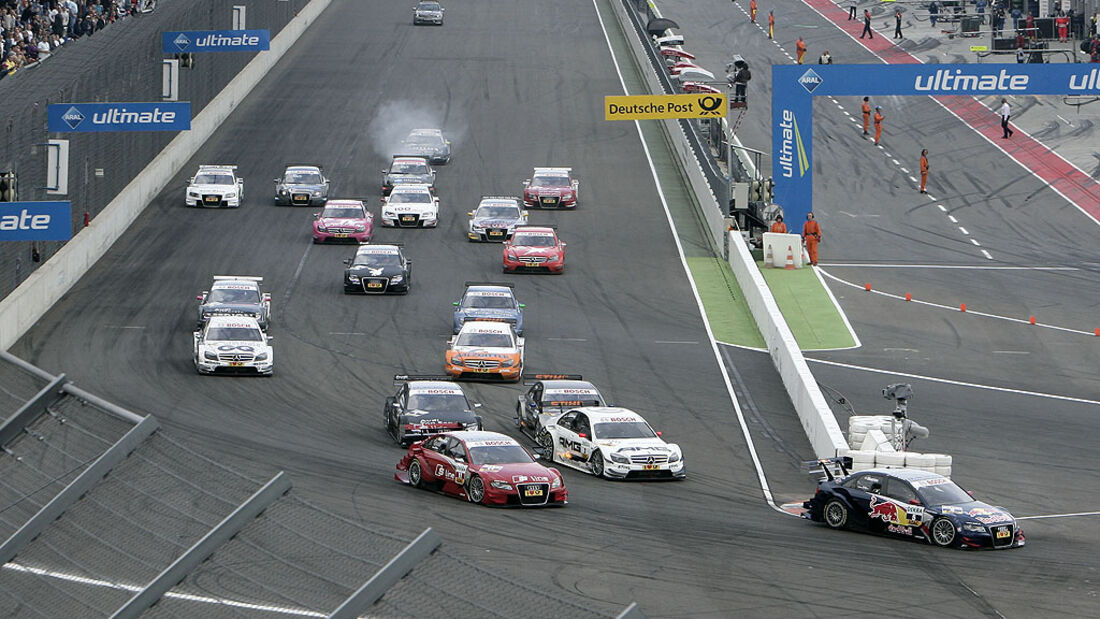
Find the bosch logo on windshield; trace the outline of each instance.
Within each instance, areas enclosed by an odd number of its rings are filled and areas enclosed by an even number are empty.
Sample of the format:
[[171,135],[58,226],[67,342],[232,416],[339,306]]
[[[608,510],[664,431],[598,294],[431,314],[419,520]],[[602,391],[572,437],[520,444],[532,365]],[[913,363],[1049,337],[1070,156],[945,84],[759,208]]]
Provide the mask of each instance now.
[[255,350],[253,346],[243,345],[238,346],[234,345],[222,345],[217,347],[217,350],[225,352],[236,350],[247,352],[252,352]]

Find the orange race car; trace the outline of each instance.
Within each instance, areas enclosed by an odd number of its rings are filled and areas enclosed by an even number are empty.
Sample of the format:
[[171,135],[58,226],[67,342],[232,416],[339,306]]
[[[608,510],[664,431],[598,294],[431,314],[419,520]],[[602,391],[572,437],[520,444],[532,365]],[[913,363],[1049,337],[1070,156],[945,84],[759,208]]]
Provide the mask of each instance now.
[[445,359],[445,372],[456,378],[464,378],[517,381],[521,376],[524,354],[524,339],[516,335],[511,324],[499,322],[479,321],[465,321],[459,333],[450,340]]

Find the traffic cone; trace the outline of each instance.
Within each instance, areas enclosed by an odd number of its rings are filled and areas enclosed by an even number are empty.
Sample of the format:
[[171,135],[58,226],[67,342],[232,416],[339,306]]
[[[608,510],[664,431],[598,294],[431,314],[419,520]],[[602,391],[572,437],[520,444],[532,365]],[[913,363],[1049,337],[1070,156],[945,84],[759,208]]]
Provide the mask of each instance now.
[[764,259],[765,266],[770,266],[775,267],[774,263],[773,250],[772,245],[768,244],[766,248]]
[[785,270],[794,269],[796,268],[794,263],[793,250],[793,246],[789,245],[788,248],[788,256],[784,268]]

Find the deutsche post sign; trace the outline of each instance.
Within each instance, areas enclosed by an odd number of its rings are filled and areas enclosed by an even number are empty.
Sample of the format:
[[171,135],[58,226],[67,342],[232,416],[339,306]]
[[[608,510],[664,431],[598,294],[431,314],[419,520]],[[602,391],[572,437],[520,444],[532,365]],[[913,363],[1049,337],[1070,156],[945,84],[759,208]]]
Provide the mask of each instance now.
[[694,119],[724,117],[728,108],[726,96],[722,94],[681,94],[671,95],[605,96],[605,120],[676,119]]

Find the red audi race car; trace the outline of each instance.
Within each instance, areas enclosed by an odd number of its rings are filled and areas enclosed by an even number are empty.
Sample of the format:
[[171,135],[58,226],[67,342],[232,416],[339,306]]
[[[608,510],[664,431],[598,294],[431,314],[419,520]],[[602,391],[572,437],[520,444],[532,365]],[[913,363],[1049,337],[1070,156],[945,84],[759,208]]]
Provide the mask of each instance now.
[[579,188],[579,181],[572,177],[572,167],[535,167],[531,178],[524,181],[524,189],[523,196],[524,204],[529,207],[574,209],[577,205]]
[[395,480],[415,487],[429,489],[484,505],[531,507],[567,504],[568,495],[561,474],[555,469],[544,466],[515,440],[504,434],[485,431],[463,431],[442,433],[412,444],[396,468]]
[[545,272],[559,274],[564,271],[565,251],[566,244],[558,238],[553,227],[547,226],[524,226],[515,228],[512,238],[503,243],[502,264],[504,273],[513,273],[526,271]]

